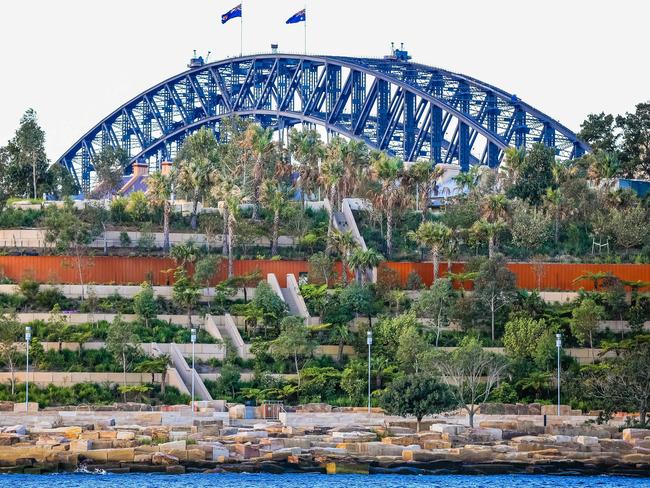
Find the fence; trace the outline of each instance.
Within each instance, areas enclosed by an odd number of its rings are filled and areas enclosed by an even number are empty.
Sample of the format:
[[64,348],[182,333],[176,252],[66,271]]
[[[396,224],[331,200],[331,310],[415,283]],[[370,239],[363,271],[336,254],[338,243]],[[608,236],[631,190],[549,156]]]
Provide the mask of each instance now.
[[[508,267],[517,275],[517,284],[520,288],[529,289],[575,291],[581,288],[593,290],[593,281],[588,279],[576,281],[579,276],[591,273],[610,273],[624,280],[650,282],[650,264],[576,264],[554,263],[509,263]],[[177,266],[171,258],[150,257],[96,256],[80,258],[84,283],[136,285],[148,279],[155,285],[173,285],[173,269]],[[30,277],[42,283],[74,284],[80,282],[76,258],[71,256],[0,256],[0,273],[16,282],[26,277]],[[298,278],[309,271],[308,261],[256,260],[236,260],[234,264],[234,274],[240,276],[259,270],[264,278],[269,273],[275,274],[282,289],[287,287],[286,275],[291,274]],[[406,285],[410,273],[416,272],[427,286],[432,283],[433,268],[430,262],[387,262],[380,265],[394,270],[402,286]],[[215,275],[214,284],[227,278],[227,266],[220,264]],[[464,263],[452,263],[451,271],[455,273],[464,271]],[[440,276],[447,274],[447,263],[440,263]],[[467,282],[465,288],[471,288],[471,283]],[[340,271],[340,263],[336,266]]]

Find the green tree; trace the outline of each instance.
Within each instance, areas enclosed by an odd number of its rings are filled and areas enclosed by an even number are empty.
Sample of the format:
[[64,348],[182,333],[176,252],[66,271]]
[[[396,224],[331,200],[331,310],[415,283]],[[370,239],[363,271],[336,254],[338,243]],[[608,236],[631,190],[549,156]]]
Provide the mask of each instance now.
[[609,234],[613,236],[617,244],[627,252],[632,248],[640,246],[646,243],[649,236],[648,223],[648,212],[639,204],[635,204],[624,208],[610,208],[607,227]]
[[530,253],[534,253],[544,246],[550,237],[550,220],[546,214],[536,208],[532,208],[525,204],[521,204],[516,206],[513,214],[511,231],[513,239],[513,243],[522,249]]
[[163,211],[163,252],[168,253],[170,248],[169,235],[170,216],[172,209],[171,201],[172,185],[172,176],[163,174],[159,172],[151,176],[147,181],[147,195],[153,208],[158,208],[162,207]]
[[535,143],[532,147],[526,154],[519,168],[517,181],[508,189],[508,197],[512,198],[517,197],[535,206],[541,203],[547,188],[553,186],[553,180],[552,169],[555,159],[555,150],[540,143]]
[[500,256],[490,259],[481,265],[475,280],[475,292],[478,298],[488,309],[490,313],[491,337],[493,342],[495,339],[495,316],[498,311],[511,303],[514,298],[515,292],[516,276],[506,266],[505,260]]
[[618,116],[616,121],[618,126],[622,131],[621,159],[625,176],[633,178],[650,178],[650,102],[645,102],[637,104],[633,113],[627,113],[622,116]]
[[330,205],[329,210],[328,236],[332,234],[334,227],[335,214],[339,211],[337,192],[339,185],[345,174],[345,167],[342,158],[342,149],[346,143],[341,137],[335,137],[326,145],[326,157],[320,169],[321,179],[328,192]]
[[334,230],[329,237],[330,246],[336,250],[340,256],[342,271],[341,270],[343,284],[347,284],[348,280],[348,261],[350,254],[359,246],[351,231],[341,232],[337,230]]
[[332,328],[334,337],[338,339],[337,363],[341,364],[343,358],[343,354],[345,343],[350,340],[351,334],[347,323],[340,323],[338,324],[333,324]]
[[139,318],[144,321],[145,327],[149,327],[150,321],[157,317],[158,306],[154,294],[152,285],[148,282],[142,282],[140,291],[133,297],[133,307],[134,311]]
[[284,301],[280,298],[266,281],[260,281],[255,290],[254,296],[251,302],[251,306],[262,311],[263,315],[266,335],[266,328],[270,326],[276,327],[287,313],[287,307]]
[[186,195],[192,203],[191,225],[192,229],[196,229],[197,225],[198,203],[206,196],[211,184],[210,176],[219,158],[218,143],[212,130],[204,127],[186,138],[176,158],[175,164],[178,169],[177,187],[180,192]]
[[420,432],[420,425],[424,416],[447,411],[456,405],[449,387],[430,375],[417,374],[407,376],[393,381],[388,387],[381,398],[382,407],[391,415],[407,416],[411,415],[416,417],[417,425],[417,432]]
[[45,150],[45,133],[39,125],[36,112],[30,108],[23,115],[14,136],[5,147],[0,148],[0,167],[2,171],[2,193],[9,196],[27,197],[31,195],[36,199],[41,192],[46,191],[48,162]]
[[58,251],[62,253],[70,252],[74,255],[79,279],[79,283],[82,287],[82,301],[84,296],[83,261],[83,257],[87,252],[88,247],[100,233],[99,223],[89,223],[82,220],[75,210],[72,200],[67,198],[62,209],[54,207],[48,207],[45,212],[44,225],[46,231],[45,236],[45,241],[49,243],[53,243]]
[[377,267],[380,263],[384,261],[384,257],[374,249],[370,248],[365,250],[360,247],[356,247],[351,253],[348,259],[348,267],[354,272],[357,283],[364,285],[368,280],[368,278],[373,269]]
[[452,234],[452,229],[441,223],[434,223],[426,221],[420,224],[417,230],[409,232],[409,238],[417,242],[419,246],[430,249],[431,251],[433,263],[433,277],[434,281],[438,279],[439,271],[439,261],[441,252],[451,238]]
[[283,318],[280,324],[281,331],[279,336],[272,342],[270,352],[274,357],[282,359],[292,359],[298,376],[298,386],[300,387],[301,382],[299,358],[311,357],[315,348],[315,343],[309,338],[309,331],[302,318],[295,316],[288,316]]
[[589,298],[584,298],[579,305],[572,310],[572,317],[570,323],[571,331],[578,341],[583,342],[587,339],[589,340],[589,345],[592,351],[593,356],[593,333],[597,330],[599,323],[605,316],[604,308],[596,303],[595,301]]
[[308,274],[310,283],[319,284],[323,283],[329,287],[331,281],[335,279],[336,275],[334,268],[334,261],[332,257],[323,252],[318,252],[311,255],[308,260],[309,266],[309,272]]
[[432,284],[431,288],[422,291],[419,297],[412,307],[418,317],[426,318],[430,320],[436,332],[436,337],[435,346],[438,347],[439,339],[442,328],[448,325],[455,301],[456,295],[449,279],[444,278],[436,281]]
[[134,361],[140,354],[139,345],[140,339],[134,331],[133,324],[124,321],[119,314],[108,327],[106,339],[106,348],[113,356],[115,360],[121,365],[123,373],[123,386],[126,387],[127,383],[126,375]]
[[161,374],[160,388],[160,392],[163,397],[165,395],[166,387],[167,370],[170,363],[170,356],[166,354],[155,357],[151,357],[137,364],[134,368],[134,372],[151,374],[151,383],[155,383],[155,374]]
[[650,335],[639,335],[632,339],[625,340],[616,345],[617,354],[616,358],[605,358],[602,365],[590,368],[584,386],[595,397],[613,406],[639,412],[639,422],[641,426],[648,426],[647,414],[650,407],[650,365]]
[[251,197],[253,208],[252,220],[256,220],[259,216],[259,204],[262,192],[263,181],[270,177],[272,172],[274,159],[277,157],[276,145],[273,141],[273,128],[264,128],[257,124],[250,124],[243,133],[242,144],[245,151],[251,155],[253,164],[252,167],[252,176],[250,180],[250,185],[252,186]]
[[91,194],[92,197],[98,199],[109,198],[121,188],[123,179],[124,171],[129,161],[128,153],[123,149],[118,147],[108,146],[100,151],[92,161],[95,174],[96,182]]
[[371,156],[371,164],[374,186],[369,192],[374,208],[382,212],[386,219],[385,240],[386,238],[386,256],[390,259],[393,249],[393,233],[395,213],[405,206],[409,198],[405,186],[400,184],[403,170],[403,161],[389,156],[383,152],[374,152]]
[[354,283],[349,286],[341,290],[339,297],[340,303],[344,309],[357,316],[365,316],[369,319],[369,324],[372,325],[372,316],[375,311],[375,297],[373,291],[370,287]]
[[616,132],[616,122],[613,115],[602,112],[599,114],[589,114],[585,120],[581,125],[581,129],[578,135],[579,138],[592,146],[595,151],[603,151],[614,152],[617,148],[617,141],[619,136]]
[[21,339],[22,328],[21,324],[17,321],[15,313],[8,313],[4,312],[0,314],[0,362],[9,369],[11,386],[11,395],[14,396],[15,392],[15,376],[16,366],[21,354],[18,343]]
[[273,218],[271,242],[271,256],[278,256],[278,244],[280,220],[282,211],[286,206],[292,194],[292,189],[281,182],[277,180],[270,180],[268,179],[264,181],[260,197],[263,204],[266,205],[273,214]]
[[174,273],[174,282],[172,290],[172,300],[180,307],[186,309],[189,325],[192,326],[192,310],[198,303],[201,293],[200,287],[196,282],[183,267],[178,267]]
[[289,135],[289,151],[295,160],[299,162],[297,170],[299,177],[297,183],[303,207],[305,206],[305,199],[315,192],[318,186],[319,178],[319,166],[321,161],[325,155],[325,149],[322,141],[319,132],[315,130],[304,130],[300,131],[292,129]]
[[465,337],[459,347],[452,352],[437,354],[432,362],[441,375],[444,382],[449,385],[456,404],[468,413],[470,427],[474,427],[474,417],[481,403],[487,401],[492,390],[497,384],[502,373],[506,366],[506,362],[500,357],[483,349],[476,338]]
[[533,358],[537,350],[540,343],[548,332],[548,327],[546,323],[543,319],[537,320],[525,315],[521,314],[510,319],[505,325],[503,341],[506,353],[516,359]]
[[401,370],[408,374],[414,373],[416,374],[420,373],[421,367],[420,365],[422,356],[425,353],[429,346],[416,327],[408,326],[399,336],[396,359],[400,366]]

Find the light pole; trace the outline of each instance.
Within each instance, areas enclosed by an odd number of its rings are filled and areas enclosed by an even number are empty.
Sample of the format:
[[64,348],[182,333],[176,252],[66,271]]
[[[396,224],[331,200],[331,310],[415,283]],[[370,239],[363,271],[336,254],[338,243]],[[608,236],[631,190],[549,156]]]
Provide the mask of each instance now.
[[194,406],[195,384],[195,351],[196,333],[196,329],[192,328],[191,331],[192,355],[192,369],[191,376],[192,374],[191,383],[191,397],[192,417],[194,417]]
[[28,377],[29,371],[29,347],[31,339],[31,327],[28,325],[25,329],[26,353],[26,398],[25,402],[26,410],[25,414],[27,415],[29,412],[29,375]]
[[557,358],[557,416],[560,416],[560,406],[561,402],[560,389],[560,375],[561,371],[560,366],[561,368],[560,361],[560,353],[562,345],[562,338],[560,333],[557,333],[556,336]]
[[371,414],[371,347],[373,339],[372,336],[372,331],[368,329],[367,334],[368,356],[368,414]]

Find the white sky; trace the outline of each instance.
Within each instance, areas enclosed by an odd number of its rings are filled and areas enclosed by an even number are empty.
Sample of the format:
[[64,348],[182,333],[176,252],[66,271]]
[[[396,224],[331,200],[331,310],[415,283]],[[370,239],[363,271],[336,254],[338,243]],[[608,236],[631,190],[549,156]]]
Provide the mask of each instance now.
[[[638,0],[308,0],[308,52],[315,53],[380,57],[388,52],[391,41],[404,42],[415,61],[464,73],[509,91],[576,131],[587,113],[602,111],[620,113],[632,110],[636,103],[650,99],[650,65],[648,61],[650,1]],[[167,77],[183,71],[194,49],[216,60],[239,53],[239,19],[221,26],[220,17],[240,0],[0,0],[0,97],[0,145],[11,137],[25,108],[34,107],[46,132],[49,159],[56,160],[76,139],[125,101]],[[278,42],[282,52],[303,51],[303,24],[285,25],[285,19],[303,7],[305,0],[244,0],[244,52],[269,52],[270,42]]]

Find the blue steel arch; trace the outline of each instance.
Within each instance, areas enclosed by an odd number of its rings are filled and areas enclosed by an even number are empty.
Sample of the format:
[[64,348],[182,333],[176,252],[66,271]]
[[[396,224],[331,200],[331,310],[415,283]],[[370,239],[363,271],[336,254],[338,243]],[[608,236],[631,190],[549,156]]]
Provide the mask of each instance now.
[[104,146],[122,147],[129,155],[130,161],[172,158],[186,135],[203,126],[211,126],[218,132],[220,119],[232,115],[253,118],[262,124],[282,130],[299,123],[320,125],[329,131],[364,141],[373,148],[385,150],[408,160],[429,160],[436,164],[457,162],[464,171],[472,164],[499,165],[506,146],[529,147],[537,141],[554,148],[558,157],[567,159],[580,156],[591,149],[566,127],[508,92],[467,76],[391,57],[373,59],[331,56],[291,55],[273,53],[233,58],[194,67],[147,90],[115,110],[78,140],[58,161],[73,174],[84,191],[90,188],[93,159]]

